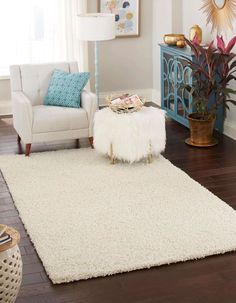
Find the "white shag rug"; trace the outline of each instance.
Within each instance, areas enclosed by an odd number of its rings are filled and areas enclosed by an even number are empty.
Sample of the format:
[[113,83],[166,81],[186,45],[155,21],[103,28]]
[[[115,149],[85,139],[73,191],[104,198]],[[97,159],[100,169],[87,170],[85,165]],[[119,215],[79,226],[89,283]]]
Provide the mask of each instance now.
[[28,158],[20,155],[0,157],[0,166],[23,222],[32,240],[49,276],[54,283],[59,283],[108,275],[165,264],[199,258],[215,254],[236,250],[236,212],[230,207],[161,156],[150,165],[143,163],[110,165],[109,161],[90,149],[62,151],[33,154]]

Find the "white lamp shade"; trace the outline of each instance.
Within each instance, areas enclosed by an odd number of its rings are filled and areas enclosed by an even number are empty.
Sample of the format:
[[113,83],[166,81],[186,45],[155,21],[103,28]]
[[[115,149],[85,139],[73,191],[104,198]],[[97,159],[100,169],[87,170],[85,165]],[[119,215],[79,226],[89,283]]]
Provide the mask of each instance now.
[[92,13],[90,14],[84,14],[78,15],[78,38],[79,40],[90,41],[97,41],[110,40],[115,38],[116,34],[115,20],[115,16],[114,14]]

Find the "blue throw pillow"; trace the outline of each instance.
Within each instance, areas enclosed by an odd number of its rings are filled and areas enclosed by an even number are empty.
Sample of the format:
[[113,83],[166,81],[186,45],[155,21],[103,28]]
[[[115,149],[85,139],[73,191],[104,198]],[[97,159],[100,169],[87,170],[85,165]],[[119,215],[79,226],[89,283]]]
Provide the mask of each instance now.
[[55,70],[50,81],[47,93],[44,99],[44,105],[61,106],[66,107],[70,107],[79,108],[81,102],[80,97],[83,89],[87,83],[89,79],[90,75],[88,72],[78,73],[69,73],[59,70]]

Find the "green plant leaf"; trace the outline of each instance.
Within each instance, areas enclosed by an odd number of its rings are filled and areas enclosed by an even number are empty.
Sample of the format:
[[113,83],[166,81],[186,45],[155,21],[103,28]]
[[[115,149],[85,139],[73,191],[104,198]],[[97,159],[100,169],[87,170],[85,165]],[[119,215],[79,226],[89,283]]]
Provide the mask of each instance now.
[[229,88],[225,88],[224,91],[225,94],[228,95],[232,94],[236,95],[236,90]]
[[236,101],[231,99],[227,100],[224,102],[233,103],[231,104],[236,105]]
[[227,103],[225,103],[225,107],[229,110],[230,110],[230,108]]
[[236,76],[234,76],[230,74],[226,79],[228,83],[229,82],[233,80],[236,80]]
[[232,63],[231,64],[229,68],[230,68],[230,70],[236,67],[236,60]]

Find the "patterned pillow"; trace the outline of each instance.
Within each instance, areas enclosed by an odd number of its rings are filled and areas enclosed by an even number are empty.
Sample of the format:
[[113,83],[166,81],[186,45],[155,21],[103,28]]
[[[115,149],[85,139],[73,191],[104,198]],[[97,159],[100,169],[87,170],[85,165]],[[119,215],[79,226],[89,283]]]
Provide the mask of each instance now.
[[60,106],[67,107],[72,107],[79,108],[81,102],[80,97],[83,89],[87,83],[89,79],[90,75],[88,72],[78,73],[69,73],[59,70],[55,70],[50,81],[47,93],[44,99],[44,105]]

